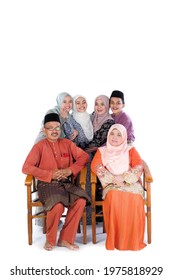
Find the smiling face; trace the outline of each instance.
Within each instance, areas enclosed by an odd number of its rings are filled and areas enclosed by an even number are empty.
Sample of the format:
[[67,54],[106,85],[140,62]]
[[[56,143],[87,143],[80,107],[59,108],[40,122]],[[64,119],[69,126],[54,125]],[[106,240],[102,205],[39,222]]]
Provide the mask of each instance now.
[[75,105],[77,113],[78,112],[85,112],[87,108],[87,104],[86,99],[82,97],[78,97],[75,101]]
[[107,109],[104,103],[101,99],[96,99],[94,107],[94,111],[99,115],[102,115],[106,113]]
[[118,115],[122,110],[124,108],[125,104],[123,104],[122,99],[117,97],[111,97],[110,102],[110,108],[112,111],[114,115]]
[[53,121],[49,121],[51,122],[47,122],[44,127],[43,130],[46,135],[48,140],[51,142],[56,142],[59,137],[60,137],[61,131],[61,126],[59,122]]
[[71,97],[67,95],[68,96],[65,96],[61,105],[61,110],[66,112],[70,112],[70,111],[72,108],[72,98]]
[[109,135],[109,141],[110,145],[117,147],[117,146],[121,145],[121,144],[123,140],[123,138],[121,132],[115,128],[116,129],[113,129]]

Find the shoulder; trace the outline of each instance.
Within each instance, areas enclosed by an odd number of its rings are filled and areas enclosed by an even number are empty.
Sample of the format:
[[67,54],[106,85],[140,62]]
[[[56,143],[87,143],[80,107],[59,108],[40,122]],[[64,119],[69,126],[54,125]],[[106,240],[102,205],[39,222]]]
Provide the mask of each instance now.
[[45,138],[46,139],[42,139],[38,142],[34,144],[31,150],[32,153],[41,153],[45,148],[46,146],[47,148],[47,139]]
[[109,119],[105,121],[102,126],[105,126],[115,124],[115,123],[113,119]]
[[135,147],[132,147],[129,151],[129,155],[131,163],[132,166],[142,164],[142,160],[139,153],[138,152]]
[[131,118],[127,113],[123,111],[124,112],[122,112],[120,117],[126,120],[127,121],[132,122]]
[[60,144],[61,144],[69,146],[73,143],[70,139],[64,138],[60,138],[58,139],[59,143]]

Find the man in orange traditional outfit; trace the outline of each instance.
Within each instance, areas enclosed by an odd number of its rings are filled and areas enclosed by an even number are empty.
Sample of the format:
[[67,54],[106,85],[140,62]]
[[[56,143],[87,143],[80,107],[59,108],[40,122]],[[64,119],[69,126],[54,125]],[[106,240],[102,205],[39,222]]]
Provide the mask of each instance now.
[[106,231],[107,236],[106,241],[106,249],[111,250],[117,249],[120,250],[139,250],[147,246],[144,242],[145,217],[143,197],[144,191],[140,182],[140,178],[143,169],[141,157],[140,156],[134,147],[127,145],[127,132],[125,127],[120,124],[113,124],[108,133],[106,146],[98,148],[98,149],[92,161],[91,166],[92,171],[96,173],[102,185],[103,208],[103,212]]
[[76,176],[85,165],[89,162],[89,158],[88,154],[76,146],[72,141],[65,138],[60,138],[61,130],[59,115],[55,113],[50,113],[45,116],[43,130],[46,135],[46,139],[41,140],[33,146],[24,163],[22,170],[23,173],[33,175],[38,181],[37,185],[39,197],[43,204],[47,213],[46,228],[47,226],[46,237],[46,241],[44,247],[47,250],[52,250],[56,243],[58,225],[61,217],[64,211],[64,207],[68,208],[66,219],[58,239],[58,246],[63,246],[73,250],[78,250],[79,248],[74,242],[76,235],[79,222],[86,204],[86,200],[90,202],[90,198],[82,188],[73,184],[71,178]]

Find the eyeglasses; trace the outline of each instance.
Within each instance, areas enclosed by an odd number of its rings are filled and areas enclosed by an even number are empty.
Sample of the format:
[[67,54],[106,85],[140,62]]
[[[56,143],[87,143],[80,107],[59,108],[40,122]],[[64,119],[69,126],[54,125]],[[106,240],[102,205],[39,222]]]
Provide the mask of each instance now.
[[55,131],[53,130],[60,131],[61,129],[61,127],[60,126],[56,126],[58,127],[50,128],[46,127],[44,128],[50,131]]

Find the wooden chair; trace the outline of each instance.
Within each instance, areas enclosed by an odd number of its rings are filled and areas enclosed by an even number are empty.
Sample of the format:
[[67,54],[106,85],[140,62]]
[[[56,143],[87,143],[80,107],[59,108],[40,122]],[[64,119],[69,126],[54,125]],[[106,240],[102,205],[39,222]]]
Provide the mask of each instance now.
[[[27,214],[28,234],[28,244],[32,246],[32,235],[33,231],[32,220],[35,218],[39,218],[44,219],[43,226],[43,233],[46,233],[46,213],[43,209],[43,205],[39,199],[37,190],[36,185],[36,178],[31,175],[27,175],[25,180],[25,184],[27,187]],[[87,238],[86,219],[86,209],[85,207],[82,217],[83,239],[83,243],[86,244],[87,242]],[[85,190],[86,182],[86,173],[87,171],[85,166],[81,171],[79,175],[79,183],[84,190]],[[80,229],[80,224],[77,232],[81,232]],[[62,217],[66,216],[64,213]],[[42,210],[40,211],[36,211],[40,209]]]
[[[149,168],[145,161],[143,159],[143,175],[141,176],[142,180],[143,187],[145,191],[144,203],[145,207],[145,213],[147,220],[147,234],[148,244],[152,243],[151,242],[151,184],[153,181],[153,179]],[[102,199],[101,201],[97,201],[96,198],[96,189],[97,177],[92,171],[91,174],[91,188],[92,208],[92,241],[94,245],[96,242],[96,218],[99,217],[103,217],[103,212],[98,214],[96,212],[96,206],[102,206]],[[104,227],[104,222],[103,225],[103,232],[105,232]]]

